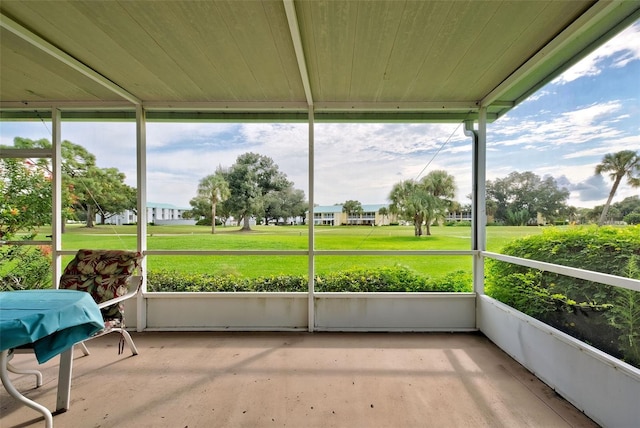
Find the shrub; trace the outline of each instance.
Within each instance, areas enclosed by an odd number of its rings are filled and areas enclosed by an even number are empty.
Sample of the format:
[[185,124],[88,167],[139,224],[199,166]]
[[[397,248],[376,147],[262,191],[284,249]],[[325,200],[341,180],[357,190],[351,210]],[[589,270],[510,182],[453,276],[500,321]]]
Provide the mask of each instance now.
[[[487,294],[523,312],[547,323],[630,363],[640,364],[637,353],[640,331],[640,293],[615,287],[495,260],[488,260],[486,290]],[[503,248],[502,253],[530,259],[627,277],[640,277],[640,225],[622,228],[590,226],[560,230],[553,228],[545,230],[543,234],[512,241]]]
[[471,227],[471,222],[466,220],[463,220],[459,221],[447,221],[445,224],[445,226],[454,227]]
[[50,247],[4,246],[0,248],[0,291],[8,291],[30,289],[52,288],[52,277]]
[[[463,271],[452,272],[440,278],[433,279],[419,275],[406,267],[398,265],[396,266],[371,269],[357,267],[338,272],[333,272],[317,275],[315,279],[315,290],[319,292],[457,292],[471,291],[471,274]],[[244,278],[238,275],[185,274],[175,271],[160,270],[148,272],[148,290],[161,292],[246,291],[277,292],[306,292],[308,288],[307,276],[301,275],[276,275],[254,278]]]

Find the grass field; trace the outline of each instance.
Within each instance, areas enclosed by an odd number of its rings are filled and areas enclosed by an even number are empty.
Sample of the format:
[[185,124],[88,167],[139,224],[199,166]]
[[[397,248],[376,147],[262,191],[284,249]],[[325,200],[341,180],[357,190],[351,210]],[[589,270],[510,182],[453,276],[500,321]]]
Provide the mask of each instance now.
[[[238,227],[217,227],[215,236],[210,233],[210,228],[198,226],[148,226],[148,250],[306,250],[308,246],[308,228],[303,226],[255,226],[253,232],[239,232]],[[433,227],[431,236],[415,237],[411,226],[375,227],[325,227],[315,227],[315,250],[469,250],[471,246],[471,229],[467,227]],[[308,273],[308,258],[304,256],[271,256],[253,255],[231,256],[155,256],[148,256],[147,270],[166,269],[189,273],[234,274],[250,277],[285,274],[303,275]],[[400,264],[432,277],[437,277],[456,270],[471,270],[471,256],[430,256],[316,256],[316,273],[342,270],[354,267],[379,267]],[[99,226],[89,229],[79,225],[67,225],[62,241],[64,250],[84,248],[136,249],[136,226]],[[517,238],[543,232],[541,227],[488,227],[487,232],[487,249],[496,252],[506,243]],[[65,265],[70,256],[63,261]]]

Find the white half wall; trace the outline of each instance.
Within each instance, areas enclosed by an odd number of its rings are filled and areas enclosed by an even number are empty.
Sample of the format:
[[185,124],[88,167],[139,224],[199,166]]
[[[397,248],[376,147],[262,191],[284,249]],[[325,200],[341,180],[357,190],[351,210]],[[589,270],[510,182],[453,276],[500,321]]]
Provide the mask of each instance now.
[[149,293],[145,294],[147,313],[147,330],[159,330],[170,331],[174,330],[197,331],[257,331],[266,330],[275,331],[306,330],[308,309],[306,293],[275,293],[229,292],[203,293]]
[[[144,306],[146,310],[146,331],[173,331],[177,330],[192,331],[266,331],[308,330],[308,293],[265,293],[241,292],[219,293],[153,293],[144,293]],[[315,331],[472,331],[476,331],[475,305],[476,293],[315,293],[314,298]],[[128,328],[135,328],[136,306],[127,302],[125,311]]]
[[470,331],[476,330],[475,319],[475,293],[315,293],[315,329],[319,331]]
[[597,423],[605,427],[631,428],[640,426],[640,370],[592,347],[570,336],[485,295],[479,295],[477,301],[478,328],[493,342]]

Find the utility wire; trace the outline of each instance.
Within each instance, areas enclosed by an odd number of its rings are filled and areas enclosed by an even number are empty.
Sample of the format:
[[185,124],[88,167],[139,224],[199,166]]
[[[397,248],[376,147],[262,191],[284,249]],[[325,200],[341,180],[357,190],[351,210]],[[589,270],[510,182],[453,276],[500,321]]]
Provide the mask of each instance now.
[[424,172],[430,165],[435,159],[444,147],[449,143],[452,138],[458,131],[460,127],[464,121],[458,124],[458,125],[445,141],[441,144],[437,151],[436,151],[432,157],[423,168],[417,175],[415,179],[416,182]]

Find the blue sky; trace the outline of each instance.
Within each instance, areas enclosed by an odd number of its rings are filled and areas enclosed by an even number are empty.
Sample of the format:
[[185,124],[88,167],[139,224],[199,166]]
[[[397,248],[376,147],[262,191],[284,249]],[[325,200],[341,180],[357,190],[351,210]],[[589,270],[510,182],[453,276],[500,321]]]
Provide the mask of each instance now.
[[[570,204],[581,208],[604,204],[611,186],[610,178],[594,176],[594,169],[605,154],[625,150],[640,150],[640,21],[614,38],[497,121],[488,125],[487,178],[491,180],[504,177],[513,171],[532,171],[540,176],[551,175],[571,191]],[[384,203],[393,184],[401,180],[419,177],[435,169],[444,169],[456,177],[458,201],[465,203],[471,188],[471,164],[470,141],[464,136],[462,126],[455,124],[315,124],[315,202],[324,206],[355,198],[364,204]],[[218,165],[231,166],[239,154],[250,151],[270,156],[296,185],[308,195],[307,124],[241,124],[149,123],[147,134],[148,156],[148,200],[188,207],[201,178],[213,172]],[[129,184],[135,185],[135,123],[92,123],[70,122],[62,125],[63,138],[86,147],[95,154],[101,167],[115,166],[127,174]],[[45,123],[2,123],[0,127],[0,143],[10,145],[15,136],[50,139],[50,125]],[[625,184],[618,191],[615,201],[639,193]]]

